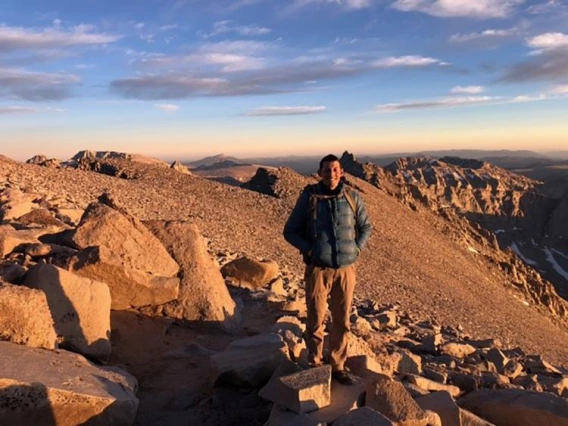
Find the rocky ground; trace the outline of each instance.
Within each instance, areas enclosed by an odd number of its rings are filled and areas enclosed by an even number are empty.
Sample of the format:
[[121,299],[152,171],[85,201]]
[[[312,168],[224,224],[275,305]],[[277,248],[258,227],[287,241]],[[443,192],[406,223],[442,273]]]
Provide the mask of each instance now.
[[[22,309],[13,293],[24,287],[46,292],[55,285],[57,295],[38,300],[38,312],[54,303],[67,309],[54,320],[53,339],[33,345],[51,349],[57,346],[84,354],[98,364],[120,366],[123,379],[138,378],[137,424],[264,424],[271,415],[274,425],[279,414],[268,398],[259,397],[259,391],[285,357],[302,364],[302,335],[273,326],[284,314],[302,320],[302,266],[300,256],[283,241],[280,230],[301,188],[313,180],[285,169],[264,172],[246,189],[225,185],[159,166],[114,161],[115,177],[84,170],[48,168],[0,159],[3,223],[0,232],[2,270],[5,286],[12,309]],[[401,382],[416,401],[424,391],[443,390],[452,395],[446,404],[464,401],[464,407],[500,425],[482,401],[486,394],[471,394],[480,388],[507,390],[511,392],[542,391],[536,404],[546,405],[554,393],[553,404],[565,404],[567,350],[566,305],[551,286],[498,249],[479,228],[473,234],[459,218],[451,220],[418,208],[413,209],[364,180],[350,176],[348,182],[362,192],[376,231],[358,266],[357,305],[352,318],[355,337],[351,354],[369,356],[360,374],[368,379],[367,405],[398,422],[394,400],[390,410],[373,403],[369,395],[388,393]],[[84,317],[90,309],[69,308],[60,298],[76,300],[76,286],[89,286],[101,306],[108,303],[109,321],[96,320],[91,328],[78,334],[69,318]],[[112,407],[131,412],[136,386],[129,384],[131,394],[106,398]],[[227,270],[227,264],[246,255],[249,275]],[[31,324],[25,323],[21,334],[1,339],[28,345]],[[419,425],[428,415],[405,397]],[[273,359],[272,365],[248,365],[251,360]],[[98,408],[99,416],[114,416],[115,410]],[[30,271],[43,261],[49,264],[34,276]],[[107,283],[111,296],[98,288],[97,281]],[[249,270],[264,270],[257,282]],[[390,377],[388,381],[370,373],[368,369]],[[301,329],[301,321],[288,319],[295,327]],[[89,280],[78,285],[74,277]]]

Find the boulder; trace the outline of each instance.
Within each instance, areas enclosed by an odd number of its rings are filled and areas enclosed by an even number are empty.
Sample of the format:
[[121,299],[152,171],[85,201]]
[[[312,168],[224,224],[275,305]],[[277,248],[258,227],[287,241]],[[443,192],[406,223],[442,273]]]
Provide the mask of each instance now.
[[384,415],[397,424],[403,426],[426,426],[428,422],[428,418],[424,412],[412,398],[401,383],[393,380],[388,379],[383,376],[376,376],[367,382],[366,393],[366,405]]
[[53,216],[47,209],[41,208],[37,208],[19,217],[17,220],[18,223],[26,225],[32,225],[49,226],[64,227],[65,225],[63,222]]
[[247,284],[254,289],[266,286],[272,281],[276,279],[279,275],[279,271],[278,264],[273,261],[258,261],[249,257],[245,256],[234,260],[228,263],[222,267],[221,272],[224,277],[229,277],[241,284],[241,286],[247,286]]
[[422,370],[422,360],[420,356],[413,354],[407,350],[401,349],[392,354],[391,357],[394,361],[396,371],[402,374],[408,373],[411,374],[421,374]]
[[109,289],[105,283],[78,276],[55,266],[47,264],[38,264],[29,269],[24,280],[24,285],[41,290],[45,293],[57,333],[62,338],[61,347],[92,357],[99,358],[107,356],[111,354],[110,333],[110,319],[111,297]]
[[152,221],[144,223],[152,233],[159,239],[181,268],[181,278],[179,292],[176,300],[166,303],[163,307],[163,313],[172,318],[210,323],[219,326],[228,331],[233,330],[237,323],[238,319],[235,302],[233,301],[221,274],[208,253],[206,243],[195,224],[177,221],[167,222]]
[[291,363],[284,363],[276,370],[268,384],[259,391],[260,396],[294,412],[299,414],[306,413],[328,406],[331,401],[331,367],[327,365],[320,367],[304,370],[300,369]]
[[267,382],[282,362],[289,359],[287,347],[280,335],[268,333],[234,341],[230,344],[226,350],[211,356],[211,365],[213,372],[215,386],[223,385],[253,387],[261,387]]
[[469,394],[457,401],[460,406],[493,423],[502,426],[523,426],[546,425],[564,426],[568,425],[568,400],[549,393],[540,393],[515,389],[490,390],[484,389]]
[[133,269],[128,266],[130,257],[122,258],[103,245],[82,250],[70,259],[67,269],[76,274],[88,278],[106,283],[110,290],[112,302],[111,307],[118,310],[149,305],[161,305],[176,298],[179,291],[179,278],[174,276],[170,277],[150,274],[146,272]]
[[0,340],[7,341],[32,347],[55,349],[57,336],[54,328],[53,321],[44,292],[25,287],[2,283],[0,283]]
[[116,256],[120,258],[125,267],[151,275],[166,277],[175,277],[179,270],[179,266],[172,258],[158,239],[137,219],[125,212],[121,212],[101,203],[92,203],[86,209],[77,228],[73,238],[74,243],[81,249],[94,246],[103,246]]
[[460,415],[460,409],[450,394],[444,391],[434,392],[428,395],[417,398],[416,402],[422,410],[428,410],[436,412],[439,415],[444,426],[461,426]]
[[99,367],[89,362],[83,356],[62,350],[52,351],[25,347],[6,342],[0,342],[0,425],[47,425],[72,426],[83,424],[91,426],[122,425],[126,426],[134,424],[138,403],[135,393],[137,385],[135,378],[119,368],[113,367]]
[[455,397],[459,396],[461,392],[459,387],[451,385],[444,384],[431,380],[427,378],[412,374],[406,374],[405,377],[410,383],[414,384],[423,389],[433,392],[443,391],[448,392],[451,396]]
[[441,353],[460,359],[462,359],[476,352],[476,348],[468,344],[451,342],[446,344],[442,345],[441,349]]
[[335,380],[331,380],[331,404],[326,407],[317,410],[308,414],[313,418],[319,421],[331,424],[346,414],[365,405],[365,380],[358,377],[354,377],[355,383],[350,386],[341,385]]

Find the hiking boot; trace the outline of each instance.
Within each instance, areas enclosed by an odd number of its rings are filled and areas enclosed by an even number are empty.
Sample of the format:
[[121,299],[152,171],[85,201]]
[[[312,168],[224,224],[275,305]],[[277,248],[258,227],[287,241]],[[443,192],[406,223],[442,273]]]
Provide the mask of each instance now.
[[332,372],[332,378],[342,385],[347,386],[352,386],[356,384],[356,380],[354,376],[351,374],[344,370],[340,370]]

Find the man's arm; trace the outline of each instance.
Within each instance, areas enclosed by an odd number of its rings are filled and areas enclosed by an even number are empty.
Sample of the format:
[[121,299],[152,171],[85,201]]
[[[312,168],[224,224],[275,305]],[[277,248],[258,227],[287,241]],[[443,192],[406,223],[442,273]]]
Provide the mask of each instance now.
[[306,228],[309,211],[309,194],[307,190],[304,190],[299,197],[294,208],[291,213],[285,225],[283,233],[285,240],[293,246],[297,248],[303,254],[307,254],[311,248],[311,243],[306,238]]
[[372,226],[363,201],[360,195],[356,192],[356,203],[357,207],[356,216],[356,221],[357,235],[356,244],[360,251],[364,249],[371,235],[372,230]]

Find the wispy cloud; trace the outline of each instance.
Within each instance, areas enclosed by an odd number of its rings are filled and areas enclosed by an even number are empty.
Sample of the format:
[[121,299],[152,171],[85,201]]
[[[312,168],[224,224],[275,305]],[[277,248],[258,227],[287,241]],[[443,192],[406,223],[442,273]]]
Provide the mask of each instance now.
[[514,28],[504,29],[489,29],[479,32],[475,32],[463,34],[457,33],[450,36],[449,41],[453,43],[460,43],[481,41],[486,42],[489,40],[494,40],[501,39],[514,36],[518,34],[519,32],[518,28]]
[[160,110],[169,113],[173,113],[177,112],[180,108],[180,106],[179,105],[171,104],[155,104],[155,107]]
[[512,14],[516,7],[524,2],[524,0],[421,0],[396,0],[391,6],[398,10],[408,12],[420,12],[439,17],[465,17],[481,19],[490,18],[504,18]]
[[384,58],[373,62],[372,66],[379,68],[406,67],[423,67],[435,64],[439,64],[443,63],[439,60],[434,58],[414,55],[407,55],[409,56],[390,57]]
[[548,0],[548,1],[541,3],[533,5],[527,8],[527,12],[531,14],[537,15],[544,14],[557,13],[566,10],[567,6],[561,2],[563,0]]
[[235,33],[241,36],[256,36],[265,35],[271,32],[270,28],[257,25],[238,25],[229,20],[222,21],[214,22],[212,31],[208,33],[198,33],[198,35],[204,38],[208,38],[216,36],[222,34],[231,33]]
[[245,114],[247,116],[279,116],[302,115],[320,113],[326,110],[326,106],[264,106],[251,111]]
[[483,93],[486,89],[482,86],[456,86],[451,89],[451,93],[454,94],[476,94]]
[[78,77],[72,74],[58,73],[38,73],[12,68],[0,68],[0,96],[22,99],[32,101],[43,101],[60,100],[71,96],[71,88],[80,81]]
[[502,82],[518,82],[541,81],[559,82],[563,83],[568,80],[568,35],[563,33],[545,33],[533,37],[526,40],[526,45],[534,50],[530,59],[512,66],[504,72],[503,76],[498,80]]
[[535,102],[542,101],[560,99],[568,97],[568,86],[556,86],[546,92],[526,95],[519,95],[510,97],[494,96],[463,96],[441,97],[430,100],[419,100],[397,103],[393,103],[383,104],[375,106],[374,111],[382,113],[393,112],[398,112],[408,110],[434,109],[437,108],[454,108],[470,106],[489,105],[503,105],[517,103]]
[[406,110],[457,107],[472,105],[486,104],[492,102],[494,102],[501,98],[488,96],[470,96],[468,97],[450,97],[440,98],[433,100],[422,100],[399,103],[391,103],[378,105],[373,109],[377,112],[394,112]]
[[373,5],[373,0],[294,0],[288,7],[286,11],[291,12],[299,10],[309,6],[320,5],[333,5],[341,7],[347,10],[355,10],[367,8]]
[[6,106],[4,107],[0,106],[0,115],[16,114],[20,114],[33,113],[37,112],[37,109],[35,108],[16,106]]
[[63,31],[59,26],[40,30],[0,25],[0,51],[10,51],[26,49],[45,49],[70,46],[89,45],[105,44],[117,41],[121,36],[97,32],[94,27],[87,25],[79,25]]

